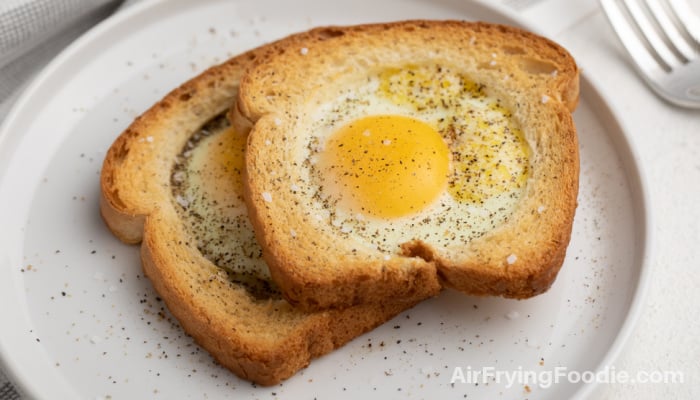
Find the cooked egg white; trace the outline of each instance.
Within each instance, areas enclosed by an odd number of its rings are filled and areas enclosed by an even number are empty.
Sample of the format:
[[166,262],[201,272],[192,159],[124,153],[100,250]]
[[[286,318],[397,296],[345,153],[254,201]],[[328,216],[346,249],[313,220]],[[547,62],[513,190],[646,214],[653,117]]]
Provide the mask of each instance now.
[[308,142],[305,166],[308,170],[308,182],[313,192],[312,212],[316,219],[328,221],[340,234],[355,238],[385,252],[396,252],[400,244],[416,238],[443,248],[463,244],[502,224],[514,210],[524,190],[529,173],[530,149],[518,124],[507,109],[483,87],[444,66],[434,65],[425,66],[409,65],[402,68],[386,69],[338,94],[336,101],[322,106],[313,117],[315,122]]
[[270,280],[269,271],[262,257],[262,251],[255,238],[253,228],[247,216],[247,209],[243,199],[242,173],[244,166],[244,153],[246,137],[238,133],[221,118],[212,122],[190,140],[183,152],[172,176],[175,200],[179,205],[181,217],[192,239],[196,241],[197,247],[206,258],[221,268],[215,277],[223,276],[248,290],[251,295],[260,299],[276,298],[280,296],[278,290]]

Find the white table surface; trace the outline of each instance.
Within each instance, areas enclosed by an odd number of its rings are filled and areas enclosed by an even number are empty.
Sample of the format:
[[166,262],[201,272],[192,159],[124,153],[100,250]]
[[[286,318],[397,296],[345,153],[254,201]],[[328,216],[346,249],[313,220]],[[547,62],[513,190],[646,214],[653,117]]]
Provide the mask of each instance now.
[[[564,45],[574,56],[584,72],[600,86],[630,136],[647,176],[653,214],[654,254],[651,264],[653,271],[643,313],[614,367],[628,372],[673,370],[683,372],[684,383],[670,384],[655,383],[639,384],[602,384],[596,398],[609,399],[700,399],[700,274],[700,157],[700,112],[675,108],[656,97],[636,74],[596,2],[592,0],[540,0],[533,6],[524,7],[522,13],[527,20],[537,23],[541,32]],[[692,0],[691,5],[700,12],[700,0]],[[516,6],[534,2],[509,0]]]

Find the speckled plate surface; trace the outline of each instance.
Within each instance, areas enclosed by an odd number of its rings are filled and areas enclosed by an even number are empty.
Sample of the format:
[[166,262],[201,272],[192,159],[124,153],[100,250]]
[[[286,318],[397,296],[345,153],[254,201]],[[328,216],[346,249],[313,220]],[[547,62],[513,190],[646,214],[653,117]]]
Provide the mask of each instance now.
[[106,229],[98,214],[98,181],[102,158],[110,144],[132,119],[176,85],[210,65],[260,43],[315,25],[380,21],[410,18],[456,18],[518,23],[511,15],[480,5],[457,0],[357,1],[338,3],[318,0],[280,1],[173,1],[142,3],[94,29],[56,59],[26,91],[0,131],[0,349],[4,368],[21,389],[37,399],[78,398],[241,398],[445,398],[558,399],[589,395],[595,386],[563,379],[552,386],[493,379],[463,383],[455,372],[458,366],[468,382],[470,371],[593,371],[611,363],[629,333],[648,274],[649,217],[642,177],[624,134],[596,87],[583,76],[581,104],[575,115],[581,141],[581,187],[573,237],[562,272],[548,293],[526,301],[469,297],[449,291],[420,305],[319,360],[279,386],[263,389],[241,380],[215,364],[211,357],[182,332],[141,272],[137,247],[122,245]]

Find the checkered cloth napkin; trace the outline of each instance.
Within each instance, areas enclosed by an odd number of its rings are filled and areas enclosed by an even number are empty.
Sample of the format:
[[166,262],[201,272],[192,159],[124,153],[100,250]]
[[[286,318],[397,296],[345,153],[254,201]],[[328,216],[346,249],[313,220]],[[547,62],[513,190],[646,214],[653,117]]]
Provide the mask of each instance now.
[[21,397],[16,391],[10,382],[6,378],[0,370],[0,400],[20,400]]
[[[24,87],[39,70],[64,48],[83,33],[122,6],[136,2],[136,0],[0,0],[0,122],[3,120],[11,105]],[[23,399],[0,369],[0,400],[18,400]]]
[[[4,118],[11,104],[26,83],[61,50],[85,31],[110,14],[123,2],[119,0],[0,0],[0,121]],[[0,391],[0,400],[4,400],[3,396]]]

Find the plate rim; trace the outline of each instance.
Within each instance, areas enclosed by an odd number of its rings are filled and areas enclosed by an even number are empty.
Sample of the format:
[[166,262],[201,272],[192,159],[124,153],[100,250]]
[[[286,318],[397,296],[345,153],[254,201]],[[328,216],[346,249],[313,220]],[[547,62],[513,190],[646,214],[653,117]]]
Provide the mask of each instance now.
[[[635,208],[636,226],[640,231],[634,242],[642,248],[636,250],[635,257],[640,258],[634,262],[637,271],[635,284],[631,288],[633,292],[624,318],[611,343],[596,367],[595,371],[613,364],[618,358],[632,335],[646,303],[652,273],[651,262],[654,252],[652,228],[654,219],[649,191],[648,174],[639,158],[639,153],[623,120],[617,116],[622,112],[605,99],[602,88],[583,70],[580,77],[582,97],[588,99],[592,107],[605,114],[605,119],[611,121],[615,124],[613,136],[606,129],[606,136],[610,137],[617,153],[621,155],[622,161],[629,160],[623,168],[629,185],[633,203],[637,203]],[[24,89],[6,115],[0,126],[0,150],[10,136],[11,128],[20,119],[30,100],[37,95],[39,89],[54,77],[57,69],[70,60],[85,47],[109,32],[143,13],[166,4],[168,0],[143,0],[113,14],[90,29],[64,49],[45,66]],[[17,369],[9,360],[18,358],[9,356],[12,352],[6,349],[7,336],[3,333],[0,337],[0,365],[4,374],[19,392],[33,398],[45,398],[45,394],[57,395],[54,385],[47,391],[44,380],[40,386],[31,372]],[[501,17],[509,23],[539,34],[544,34],[532,23],[528,23],[513,10],[502,4],[480,0],[475,0],[478,6]],[[587,399],[601,387],[600,383],[593,382],[581,385],[574,393],[572,399]],[[54,382],[63,390],[76,397],[75,389],[62,377]],[[0,172],[5,168],[0,164]]]

